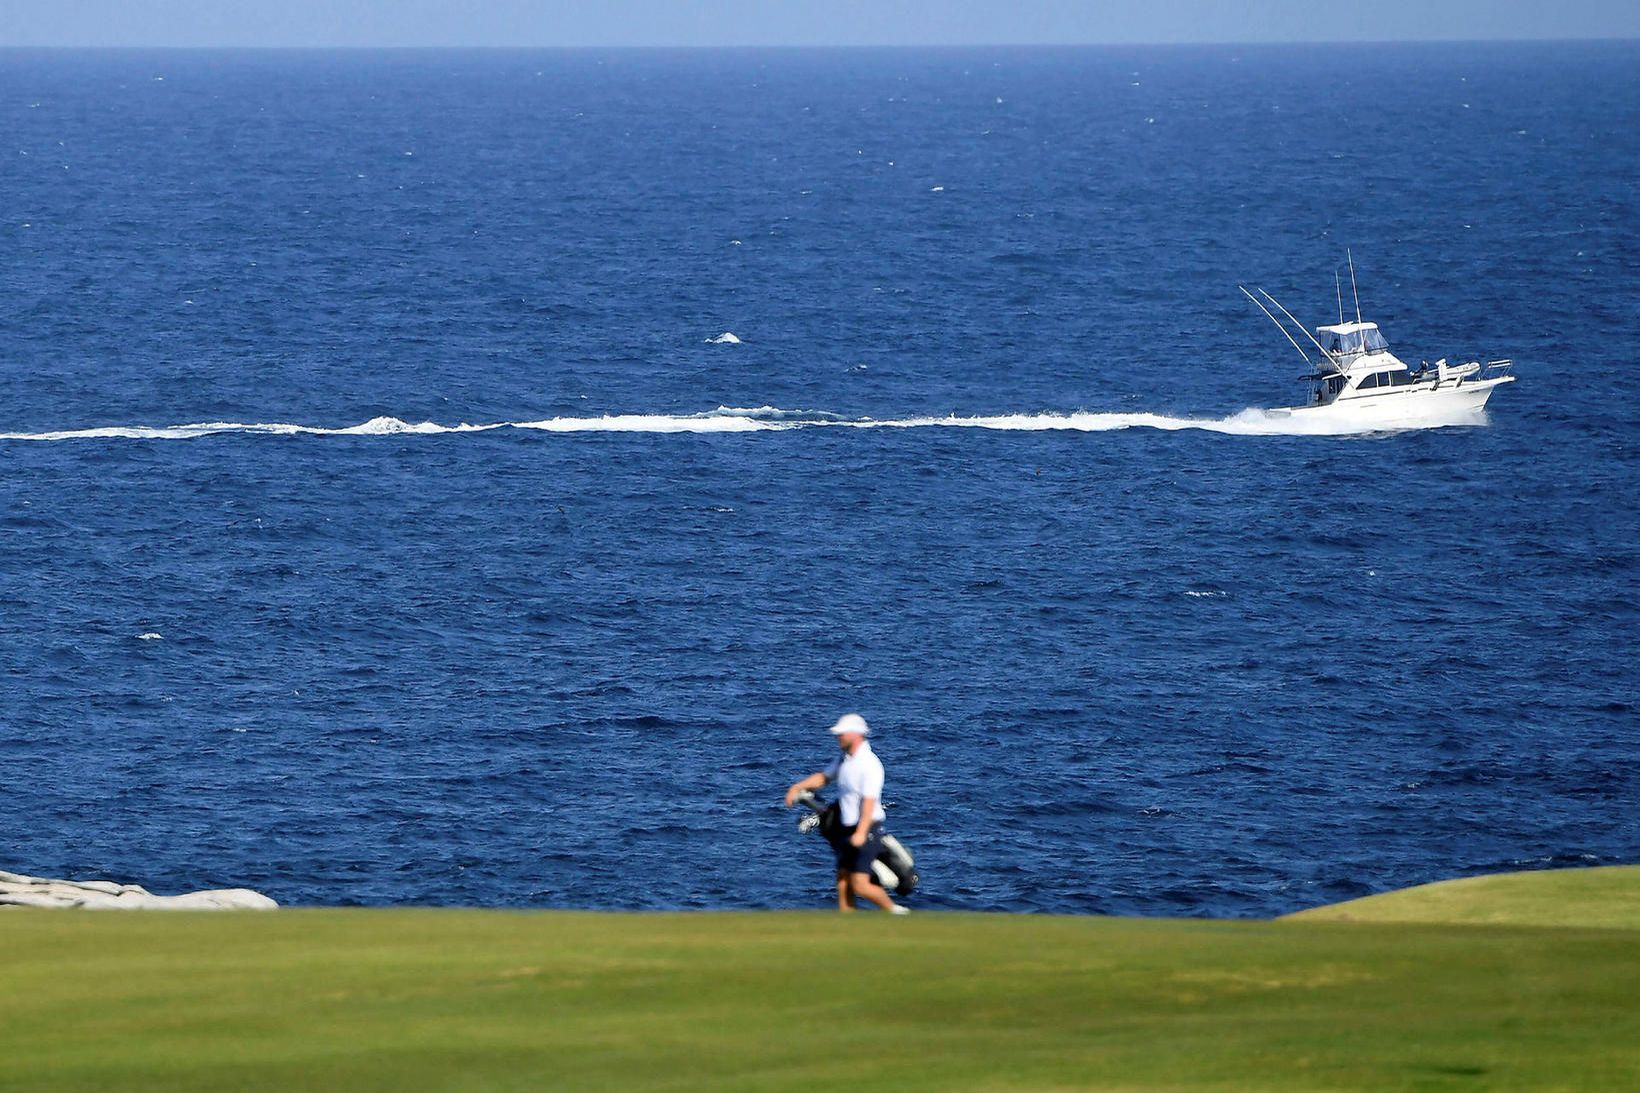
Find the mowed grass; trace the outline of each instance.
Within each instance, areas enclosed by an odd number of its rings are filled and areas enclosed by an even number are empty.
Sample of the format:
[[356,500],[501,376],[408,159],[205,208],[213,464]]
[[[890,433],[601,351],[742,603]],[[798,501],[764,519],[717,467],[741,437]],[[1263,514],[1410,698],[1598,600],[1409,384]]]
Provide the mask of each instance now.
[[1299,912],[1287,917],[1289,921],[1430,922],[1473,924],[1561,926],[1640,929],[1640,866],[1617,866],[1567,870],[1539,871],[1489,875],[1444,881]]
[[1631,1089],[1640,1087],[1640,870],[1627,870],[1629,925],[1604,928],[1342,922],[1224,922],[919,913],[907,918],[816,913],[616,914],[431,910],[288,910],[269,914],[0,912],[0,1087],[35,1089],[611,1090],[864,1089],[926,1090],[1211,1089]]

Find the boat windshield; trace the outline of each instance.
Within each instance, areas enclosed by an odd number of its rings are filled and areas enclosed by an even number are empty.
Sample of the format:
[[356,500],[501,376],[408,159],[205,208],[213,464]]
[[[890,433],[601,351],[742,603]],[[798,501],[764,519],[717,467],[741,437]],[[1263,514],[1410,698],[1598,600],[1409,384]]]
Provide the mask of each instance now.
[[1388,348],[1387,341],[1376,328],[1370,327],[1357,330],[1327,332],[1326,339],[1323,343],[1331,354],[1346,356],[1380,351]]

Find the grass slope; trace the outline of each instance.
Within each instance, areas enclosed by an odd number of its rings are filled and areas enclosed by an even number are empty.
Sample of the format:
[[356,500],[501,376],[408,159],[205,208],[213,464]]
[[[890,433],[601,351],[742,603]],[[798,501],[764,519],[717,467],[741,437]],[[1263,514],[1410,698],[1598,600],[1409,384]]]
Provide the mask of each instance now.
[[822,913],[614,914],[406,910],[298,910],[264,914],[0,912],[0,1086],[33,1089],[493,1089],[690,1090],[879,1088],[900,1090],[1233,1089],[1628,1089],[1640,1082],[1640,930],[1315,922],[1248,923],[950,914],[836,916]]
[[1289,920],[1302,921],[1491,924],[1640,929],[1640,866],[1616,866],[1581,869],[1511,873],[1457,879],[1358,899],[1287,916]]

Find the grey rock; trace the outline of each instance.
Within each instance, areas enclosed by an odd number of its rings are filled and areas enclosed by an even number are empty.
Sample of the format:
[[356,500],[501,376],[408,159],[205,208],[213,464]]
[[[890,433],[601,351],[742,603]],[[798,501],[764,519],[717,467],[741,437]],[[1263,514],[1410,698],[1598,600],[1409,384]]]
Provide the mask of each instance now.
[[139,885],[124,885],[108,881],[53,880],[0,871],[0,906],[58,908],[164,910],[272,910],[278,906],[274,900],[257,892],[241,888],[204,891],[172,896],[155,895]]

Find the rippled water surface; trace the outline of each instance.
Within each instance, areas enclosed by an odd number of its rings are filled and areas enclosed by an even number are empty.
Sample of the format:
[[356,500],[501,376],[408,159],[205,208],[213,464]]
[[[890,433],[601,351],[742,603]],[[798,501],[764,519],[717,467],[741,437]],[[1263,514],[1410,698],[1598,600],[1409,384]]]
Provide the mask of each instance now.
[[[4,869],[139,880],[158,890],[249,884],[290,903],[456,903],[620,907],[810,906],[828,899],[827,856],[777,805],[783,786],[828,758],[830,719],[856,707],[877,726],[897,831],[920,854],[924,906],[1256,916],[1461,873],[1637,860],[1637,422],[1633,396],[1640,46],[1374,46],[1342,69],[1314,49],[480,53],[0,53],[0,74],[0,758]],[[1337,319],[1333,274],[1349,246],[1357,259],[1363,307],[1405,359],[1514,357],[1518,376],[1482,419],[1434,429],[1302,436],[1259,410],[1301,399],[1298,356],[1235,289],[1261,283],[1312,323]]]

